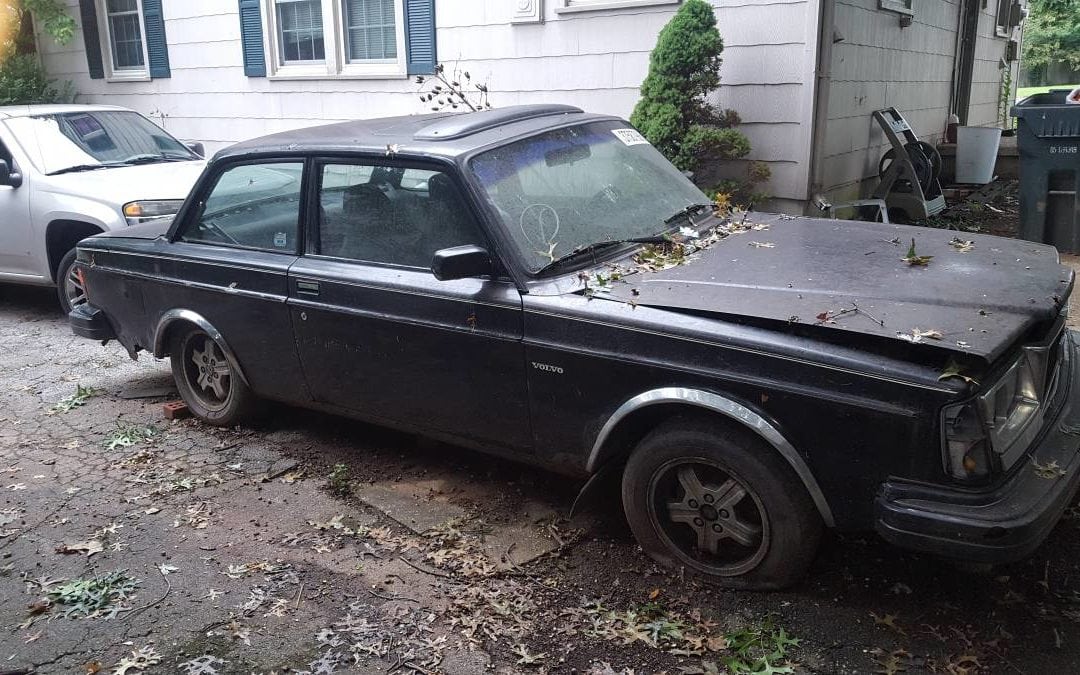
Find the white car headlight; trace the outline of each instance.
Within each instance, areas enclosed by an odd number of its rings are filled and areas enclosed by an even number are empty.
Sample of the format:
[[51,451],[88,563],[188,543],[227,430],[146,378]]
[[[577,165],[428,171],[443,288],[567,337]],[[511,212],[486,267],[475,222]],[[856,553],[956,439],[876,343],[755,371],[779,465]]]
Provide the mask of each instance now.
[[133,225],[151,222],[156,222],[173,218],[183,204],[183,200],[146,200],[130,202],[124,205],[123,213],[128,224]]

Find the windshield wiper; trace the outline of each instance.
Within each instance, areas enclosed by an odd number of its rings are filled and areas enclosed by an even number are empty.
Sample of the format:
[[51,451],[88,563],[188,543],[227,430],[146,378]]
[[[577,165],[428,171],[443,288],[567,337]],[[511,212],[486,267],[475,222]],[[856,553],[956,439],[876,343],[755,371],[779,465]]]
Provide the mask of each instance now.
[[553,260],[538,270],[536,274],[541,274],[551,269],[580,258],[588,254],[594,254],[601,250],[624,244],[634,243],[653,244],[668,243],[671,239],[664,235],[649,236],[601,241],[578,247],[569,253]]
[[135,165],[168,161],[177,161],[173,158],[159,154],[145,154],[130,157],[118,163],[121,164],[130,166]]
[[670,224],[679,219],[685,217],[689,218],[700,213],[706,209],[711,209],[713,205],[710,203],[693,203],[679,210],[664,220],[664,224]]
[[51,172],[45,175],[52,176],[68,173],[90,171],[99,169],[108,168],[116,165],[110,164],[82,164],[68,167]]

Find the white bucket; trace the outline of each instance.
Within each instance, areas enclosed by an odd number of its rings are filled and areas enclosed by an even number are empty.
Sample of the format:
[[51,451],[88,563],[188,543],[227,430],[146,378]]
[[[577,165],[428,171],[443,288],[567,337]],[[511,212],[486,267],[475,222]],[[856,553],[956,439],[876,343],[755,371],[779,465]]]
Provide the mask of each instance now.
[[957,130],[956,169],[956,182],[962,184],[986,184],[992,182],[1002,130],[994,127],[979,127],[959,126]]

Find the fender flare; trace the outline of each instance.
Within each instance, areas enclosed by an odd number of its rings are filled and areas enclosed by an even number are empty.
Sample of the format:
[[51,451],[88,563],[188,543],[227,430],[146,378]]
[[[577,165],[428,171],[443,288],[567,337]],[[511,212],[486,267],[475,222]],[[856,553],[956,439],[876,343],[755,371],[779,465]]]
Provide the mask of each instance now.
[[230,366],[238,375],[245,385],[251,386],[235,355],[224,339],[221,333],[206,319],[196,312],[186,309],[173,309],[164,313],[159,320],[155,330],[153,354],[156,358],[164,358],[166,349],[165,338],[170,327],[177,322],[187,322],[195,325],[208,334],[223,352]]
[[620,423],[632,413],[650,405],[677,403],[707,409],[732,419],[756,434],[771,446],[787,461],[803,484],[827,526],[833,527],[835,523],[831,509],[816,479],[804,459],[772,423],[761,415],[735,400],[711,392],[681,387],[665,387],[644,392],[631,398],[618,407],[603,425],[591,449],[586,466],[587,473],[594,474],[599,470],[604,444]]

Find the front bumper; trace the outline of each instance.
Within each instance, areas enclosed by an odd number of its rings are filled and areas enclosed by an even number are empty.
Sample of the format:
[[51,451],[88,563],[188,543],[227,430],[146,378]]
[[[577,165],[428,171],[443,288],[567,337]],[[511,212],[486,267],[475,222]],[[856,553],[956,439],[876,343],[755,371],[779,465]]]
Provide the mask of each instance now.
[[117,338],[115,333],[104,312],[88,303],[76,306],[69,314],[69,323],[74,333],[82,337],[95,340],[108,340]]
[[876,529],[883,538],[898,546],[981,563],[1007,563],[1026,557],[1044,541],[1074,497],[1080,484],[1080,346],[1078,334],[1068,331],[1066,335],[1059,376],[1067,390],[1062,393],[1060,408],[1044,422],[1044,427],[1031,450],[1003,483],[988,491],[953,489],[892,481],[884,483],[875,503]]

